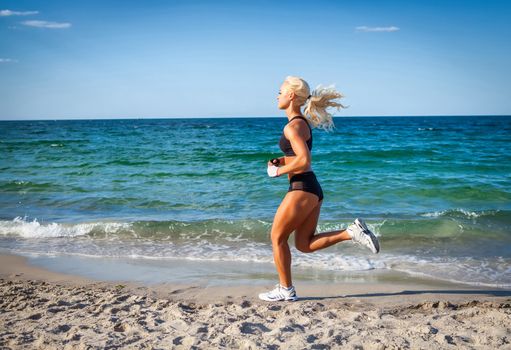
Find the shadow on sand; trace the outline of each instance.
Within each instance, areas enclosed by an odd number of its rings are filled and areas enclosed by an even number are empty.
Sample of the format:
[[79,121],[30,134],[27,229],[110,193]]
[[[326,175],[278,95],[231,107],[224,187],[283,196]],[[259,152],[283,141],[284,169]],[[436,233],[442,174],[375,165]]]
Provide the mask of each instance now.
[[397,296],[428,294],[435,294],[468,295],[479,295],[501,297],[511,297],[511,290],[403,290],[405,291],[386,293],[375,293],[355,294],[341,295],[337,296],[315,297],[300,297],[299,301],[316,300],[340,299],[355,298],[378,297]]

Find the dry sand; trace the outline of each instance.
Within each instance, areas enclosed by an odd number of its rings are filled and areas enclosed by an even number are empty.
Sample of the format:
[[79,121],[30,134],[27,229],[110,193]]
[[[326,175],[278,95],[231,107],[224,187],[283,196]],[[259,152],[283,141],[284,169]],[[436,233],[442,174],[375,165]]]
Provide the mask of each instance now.
[[296,302],[267,303],[256,299],[260,287],[216,287],[180,286],[163,284],[150,286],[131,283],[101,282],[53,272],[28,265],[25,258],[9,255],[0,255],[0,349],[191,349],[231,348],[252,349],[471,349],[511,349],[511,291],[470,288],[453,288],[441,289],[418,285],[380,284],[305,285],[297,287],[302,299]]

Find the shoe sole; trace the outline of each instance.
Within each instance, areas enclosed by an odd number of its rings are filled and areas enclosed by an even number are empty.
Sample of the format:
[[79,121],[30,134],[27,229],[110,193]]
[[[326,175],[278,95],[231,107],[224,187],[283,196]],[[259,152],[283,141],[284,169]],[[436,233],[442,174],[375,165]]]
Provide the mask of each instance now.
[[279,300],[267,299],[259,297],[260,300],[271,302],[289,301],[292,301],[293,302],[298,300],[298,297],[293,297]]
[[377,238],[374,234],[367,226],[363,221],[357,218],[355,221],[356,225],[366,234],[370,237],[372,245],[371,249],[374,254],[379,253],[380,248],[378,239]]

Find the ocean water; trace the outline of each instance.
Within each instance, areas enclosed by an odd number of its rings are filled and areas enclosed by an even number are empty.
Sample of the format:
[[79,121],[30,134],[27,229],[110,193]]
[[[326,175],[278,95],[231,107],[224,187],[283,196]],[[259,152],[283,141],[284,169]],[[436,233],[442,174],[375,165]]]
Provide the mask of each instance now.
[[[205,278],[214,271],[219,278],[244,279],[275,278],[269,235],[273,216],[288,187],[287,177],[269,178],[266,173],[266,160],[281,155],[277,141],[287,118],[265,118],[0,121],[0,252],[9,252],[46,260],[58,258],[60,269],[66,270],[65,259],[101,259],[145,268],[136,276],[147,274],[150,266],[159,266],[154,279],[169,280],[186,275]],[[362,217],[380,238],[382,252],[375,256],[348,241],[309,255],[293,250],[293,266],[299,278],[338,281],[344,278],[367,278],[387,271],[434,280],[511,288],[511,117],[492,116],[458,117],[335,117],[336,130],[329,133],[314,129],[313,168],[323,188],[325,197],[318,227],[319,232],[344,228],[356,217]]]

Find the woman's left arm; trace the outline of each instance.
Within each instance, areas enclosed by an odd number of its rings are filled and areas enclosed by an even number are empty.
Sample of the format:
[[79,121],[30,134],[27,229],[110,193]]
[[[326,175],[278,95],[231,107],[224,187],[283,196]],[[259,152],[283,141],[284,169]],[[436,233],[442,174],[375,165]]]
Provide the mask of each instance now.
[[301,133],[298,127],[287,126],[284,130],[285,136],[290,142],[294,152],[296,156],[287,164],[283,166],[278,168],[278,174],[279,176],[287,173],[296,172],[309,169],[311,162],[311,156],[305,140],[306,136]]

